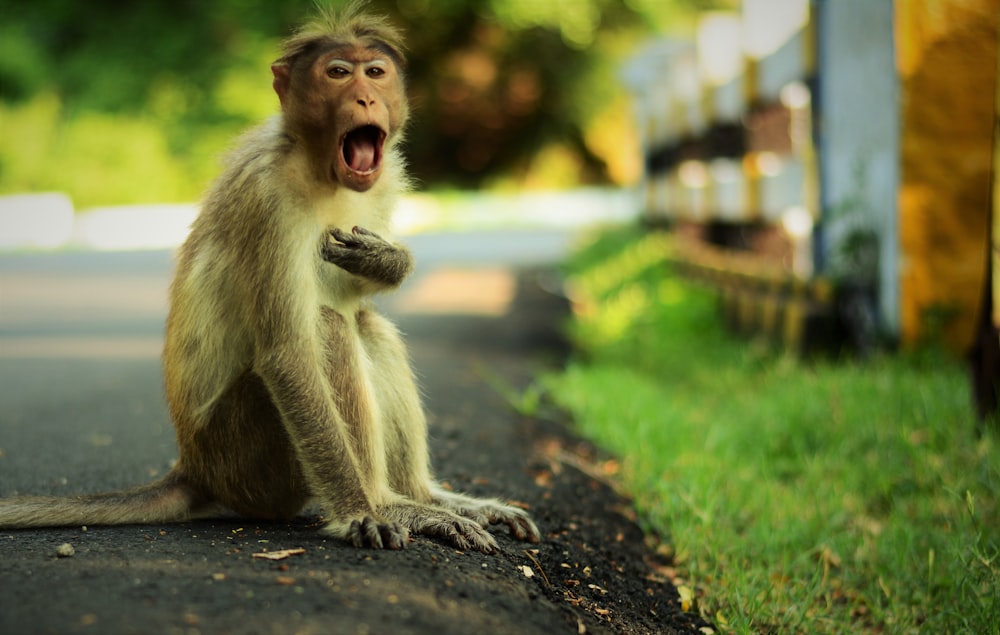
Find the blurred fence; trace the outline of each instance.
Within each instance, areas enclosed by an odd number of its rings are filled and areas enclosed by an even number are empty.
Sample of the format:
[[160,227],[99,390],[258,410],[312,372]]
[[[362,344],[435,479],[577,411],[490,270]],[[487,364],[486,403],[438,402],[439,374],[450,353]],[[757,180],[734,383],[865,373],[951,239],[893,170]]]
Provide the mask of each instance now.
[[791,347],[807,349],[820,345],[871,347],[879,338],[912,343],[933,336],[959,351],[968,348],[978,307],[985,258],[997,50],[996,0],[836,0],[744,0],[738,13],[704,13],[694,39],[655,41],[637,53],[623,71],[632,94],[644,152],[643,209],[648,223],[672,226],[686,248],[685,269],[718,289],[728,320],[742,332],[769,332]]

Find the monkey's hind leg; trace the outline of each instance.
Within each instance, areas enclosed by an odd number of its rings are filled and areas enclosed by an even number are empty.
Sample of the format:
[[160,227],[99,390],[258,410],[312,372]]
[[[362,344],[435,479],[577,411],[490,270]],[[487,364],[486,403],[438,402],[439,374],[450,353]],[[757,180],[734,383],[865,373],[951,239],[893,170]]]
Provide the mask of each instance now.
[[495,499],[481,499],[448,491],[435,484],[432,488],[433,503],[451,511],[460,516],[470,519],[485,528],[494,525],[506,525],[513,537],[519,540],[535,543],[540,542],[540,531],[525,511],[504,503]]

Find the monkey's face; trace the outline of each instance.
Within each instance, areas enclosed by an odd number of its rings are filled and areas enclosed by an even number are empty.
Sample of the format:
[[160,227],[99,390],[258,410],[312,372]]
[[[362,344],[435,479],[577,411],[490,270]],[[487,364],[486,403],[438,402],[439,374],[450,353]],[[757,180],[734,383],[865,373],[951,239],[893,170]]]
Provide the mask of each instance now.
[[280,97],[287,122],[308,147],[314,165],[329,178],[346,187],[362,192],[371,188],[379,178],[387,144],[395,141],[406,120],[408,113],[402,77],[392,58],[378,48],[355,45],[337,47],[319,55],[308,68],[292,72],[284,91],[279,85],[281,71],[275,69],[275,88]]

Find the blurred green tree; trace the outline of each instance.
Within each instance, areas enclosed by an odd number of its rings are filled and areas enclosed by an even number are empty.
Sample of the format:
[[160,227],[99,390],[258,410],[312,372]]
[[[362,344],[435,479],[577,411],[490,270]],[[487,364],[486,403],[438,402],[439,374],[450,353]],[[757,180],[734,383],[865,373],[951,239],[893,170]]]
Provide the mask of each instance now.
[[[312,10],[312,0],[212,0],[145,0],[141,3],[118,0],[6,2],[0,10],[0,126],[21,131],[0,144],[0,191],[30,188],[65,189],[85,203],[126,202],[145,198],[138,186],[119,191],[107,186],[82,194],[66,174],[85,163],[91,176],[106,166],[116,180],[161,180],[149,196],[184,199],[195,198],[216,169],[216,158],[234,134],[275,111],[278,103],[270,91],[269,61],[275,57],[277,42]],[[629,47],[659,31],[688,20],[695,10],[718,3],[703,0],[373,0],[372,9],[390,14],[408,33],[410,90],[415,112],[407,149],[416,178],[425,187],[478,187],[497,183],[505,173],[517,183],[538,167],[538,156],[568,157],[576,182],[608,182],[606,161],[588,141],[587,129],[617,92],[616,61]],[[108,117],[123,120],[122,135],[146,128],[143,144],[118,139]],[[34,138],[45,146],[28,151],[23,146]],[[89,145],[105,146],[93,157]],[[110,200],[91,200],[101,192]],[[129,165],[141,176],[128,176]]]

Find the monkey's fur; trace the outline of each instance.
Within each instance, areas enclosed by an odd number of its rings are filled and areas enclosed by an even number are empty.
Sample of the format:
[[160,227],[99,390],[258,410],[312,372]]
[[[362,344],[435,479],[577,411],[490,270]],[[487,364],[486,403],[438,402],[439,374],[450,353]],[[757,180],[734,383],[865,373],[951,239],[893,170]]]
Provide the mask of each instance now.
[[163,358],[167,397],[177,435],[179,458],[175,468],[155,483],[127,491],[70,498],[20,497],[0,500],[0,527],[158,523],[216,516],[229,510],[250,518],[286,520],[314,501],[329,519],[323,531],[361,547],[400,549],[407,545],[409,532],[442,538],[460,548],[494,552],[498,544],[485,527],[503,523],[517,539],[539,541],[539,531],[524,512],[495,500],[479,500],[444,490],[431,478],[424,415],[403,343],[393,325],[373,310],[369,295],[398,286],[413,267],[408,250],[385,239],[393,205],[408,183],[398,145],[409,114],[403,85],[404,60],[399,34],[382,19],[364,16],[354,3],[339,16],[324,15],[285,41],[282,57],[271,67],[283,113],[246,135],[228,160],[228,167],[212,187],[177,259]]

